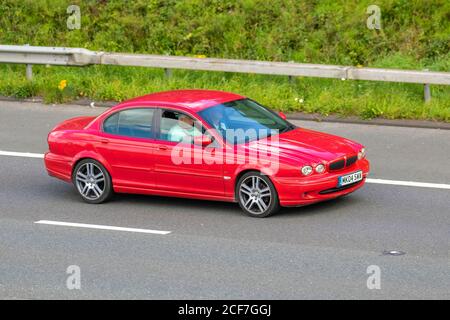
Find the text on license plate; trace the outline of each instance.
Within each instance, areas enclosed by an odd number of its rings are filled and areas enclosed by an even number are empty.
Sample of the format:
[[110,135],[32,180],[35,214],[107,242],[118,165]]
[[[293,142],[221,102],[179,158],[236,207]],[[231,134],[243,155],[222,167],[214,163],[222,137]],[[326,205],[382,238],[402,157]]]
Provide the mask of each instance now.
[[362,180],[363,174],[362,176],[362,171],[358,171],[356,172],[342,176],[341,175],[338,179],[338,187],[344,186]]

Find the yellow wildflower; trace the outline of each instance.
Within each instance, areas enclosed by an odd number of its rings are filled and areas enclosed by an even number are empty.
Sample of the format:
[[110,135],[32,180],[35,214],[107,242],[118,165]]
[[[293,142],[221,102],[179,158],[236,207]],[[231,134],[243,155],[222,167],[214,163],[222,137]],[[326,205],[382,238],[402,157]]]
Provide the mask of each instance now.
[[64,80],[60,81],[59,86],[58,84],[58,89],[62,91],[67,85],[67,80]]

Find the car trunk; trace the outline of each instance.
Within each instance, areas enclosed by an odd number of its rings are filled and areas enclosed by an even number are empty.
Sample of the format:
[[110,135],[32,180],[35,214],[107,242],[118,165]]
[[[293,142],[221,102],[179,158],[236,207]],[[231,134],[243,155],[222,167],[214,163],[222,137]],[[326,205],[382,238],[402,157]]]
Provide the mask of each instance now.
[[69,119],[64,121],[56,126],[52,131],[69,130],[77,130],[85,128],[90,122],[96,118],[95,116],[81,116],[83,117],[78,117]]

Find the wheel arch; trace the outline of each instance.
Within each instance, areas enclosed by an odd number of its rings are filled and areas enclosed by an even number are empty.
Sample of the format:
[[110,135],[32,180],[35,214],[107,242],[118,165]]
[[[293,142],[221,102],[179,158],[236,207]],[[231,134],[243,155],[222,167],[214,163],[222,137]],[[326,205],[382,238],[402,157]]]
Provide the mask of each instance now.
[[86,151],[87,152],[82,152],[76,155],[73,160],[72,165],[71,172],[71,176],[72,178],[75,169],[79,162],[80,162],[87,159],[91,159],[99,162],[108,172],[112,180],[112,169],[108,162],[100,155],[92,152]]
[[238,200],[237,195],[238,197],[238,193],[237,186],[238,188],[238,183],[242,176],[246,174],[246,173],[253,172],[259,173],[264,175],[270,180],[274,187],[276,192],[278,193],[277,185],[276,184],[274,180],[270,175],[266,173],[262,170],[255,168],[248,168],[241,170],[236,176],[234,183],[234,199],[237,203]]

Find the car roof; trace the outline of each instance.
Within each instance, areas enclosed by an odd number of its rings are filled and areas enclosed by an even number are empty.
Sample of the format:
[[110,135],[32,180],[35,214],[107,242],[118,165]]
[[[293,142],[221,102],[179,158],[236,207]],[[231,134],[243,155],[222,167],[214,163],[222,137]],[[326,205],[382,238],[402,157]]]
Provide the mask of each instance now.
[[246,97],[233,93],[214,90],[193,90],[174,90],[154,93],[135,98],[122,102],[118,107],[125,105],[129,105],[143,103],[161,104],[162,106],[167,105],[179,106],[197,112],[214,105],[228,102],[245,98]]

